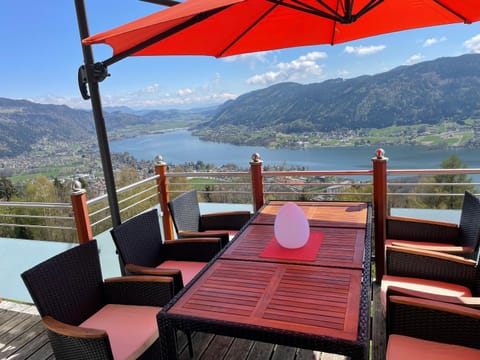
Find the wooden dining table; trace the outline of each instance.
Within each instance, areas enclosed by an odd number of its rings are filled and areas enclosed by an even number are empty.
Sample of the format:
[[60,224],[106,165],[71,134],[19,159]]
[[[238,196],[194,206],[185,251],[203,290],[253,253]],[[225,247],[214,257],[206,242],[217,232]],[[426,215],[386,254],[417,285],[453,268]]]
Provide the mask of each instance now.
[[160,342],[164,359],[177,359],[175,329],[186,331],[200,331],[345,355],[355,359],[368,359],[370,344],[370,280],[371,204],[363,202],[344,202],[312,201],[294,202],[301,208],[309,223],[310,231],[316,242],[303,249],[278,249],[274,235],[274,220],[285,201],[270,201],[261,208],[225,248],[168,304],[158,314]]

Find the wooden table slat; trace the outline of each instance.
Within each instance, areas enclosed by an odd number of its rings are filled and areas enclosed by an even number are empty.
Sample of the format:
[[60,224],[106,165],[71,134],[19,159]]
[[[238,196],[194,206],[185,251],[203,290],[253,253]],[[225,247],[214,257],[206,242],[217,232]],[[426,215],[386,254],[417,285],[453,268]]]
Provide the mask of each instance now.
[[[295,202],[304,212],[311,226],[332,227],[339,228],[341,227],[364,228],[367,220],[368,208],[368,204],[361,202]],[[280,208],[288,201],[271,201],[262,208],[260,213],[252,221],[253,224],[273,224]]]
[[340,267],[363,268],[363,263],[365,243],[365,229],[355,228],[338,228],[340,229],[329,228],[311,227],[310,232],[323,232],[323,239],[315,260],[282,259],[260,256],[272,240],[274,236],[274,231],[273,226],[268,226],[253,224],[244,229],[242,233],[237,236],[221,256],[222,259],[250,260],[268,262],[283,262],[310,265]]
[[[341,353],[356,359],[367,359],[369,351],[369,335],[370,261],[370,212],[370,204],[361,202],[297,202],[309,221],[310,231],[323,234],[312,237],[312,242],[299,251],[282,250],[267,256],[264,252],[274,244],[274,221],[281,207],[286,201],[272,201],[263,206],[220,254],[174,300],[165,306],[159,315],[160,333],[170,340],[162,343],[164,350],[162,358],[175,358],[175,348],[170,345],[173,341],[173,329],[204,331],[224,335],[244,337],[248,339]],[[251,351],[260,343],[256,342]]]
[[[169,310],[169,313],[193,316],[197,318],[212,318],[217,320],[264,326],[318,335],[333,336],[350,340],[356,339],[359,311],[361,271],[354,269],[307,267],[293,264],[261,263],[254,264],[262,272],[271,274],[268,282],[264,276],[251,279],[253,292],[246,288],[233,300],[231,296],[231,279],[242,278],[252,270],[252,263],[232,260],[217,260]],[[227,272],[229,281],[211,283],[211,279],[217,278],[220,272],[224,277]],[[205,288],[212,289],[211,298],[206,297]],[[256,292],[257,287],[263,287],[263,293]],[[297,299],[291,295],[298,294]],[[291,280],[297,279],[296,284]]]

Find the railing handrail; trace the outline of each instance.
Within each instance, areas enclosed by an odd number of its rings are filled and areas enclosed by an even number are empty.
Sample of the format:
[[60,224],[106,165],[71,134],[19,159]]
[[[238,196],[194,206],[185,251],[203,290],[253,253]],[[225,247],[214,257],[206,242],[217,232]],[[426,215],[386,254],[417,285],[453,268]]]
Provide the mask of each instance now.
[[480,174],[480,168],[466,168],[444,169],[435,169],[387,169],[387,175],[406,175],[429,174],[441,174],[439,175],[448,174]]
[[59,203],[37,202],[28,202],[10,201],[6,202],[2,201],[0,201],[0,207],[4,206],[7,207],[14,207],[35,208],[66,208],[70,209],[71,207],[71,203]]
[[171,172],[166,174],[166,176],[170,178],[173,177],[197,177],[195,176],[204,177],[216,176],[231,177],[240,177],[249,176],[251,172],[247,171],[223,172],[211,172],[205,171],[203,172]]
[[339,176],[339,175],[343,176],[347,175],[360,176],[369,176],[373,174],[373,170],[324,170],[320,171],[298,170],[287,171],[263,171],[263,176]]

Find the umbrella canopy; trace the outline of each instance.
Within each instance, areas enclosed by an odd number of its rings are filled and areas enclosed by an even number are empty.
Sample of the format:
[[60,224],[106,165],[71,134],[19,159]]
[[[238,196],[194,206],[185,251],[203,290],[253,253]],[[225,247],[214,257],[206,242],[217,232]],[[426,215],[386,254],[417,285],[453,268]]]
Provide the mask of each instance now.
[[471,23],[480,20],[480,6],[477,0],[293,0],[187,0],[187,1],[111,30],[100,33],[82,40],[85,45],[104,43],[110,45],[114,52],[114,57],[121,58],[132,55],[209,55],[218,57],[283,48],[321,44],[336,44],[371,36],[416,28],[456,23]]

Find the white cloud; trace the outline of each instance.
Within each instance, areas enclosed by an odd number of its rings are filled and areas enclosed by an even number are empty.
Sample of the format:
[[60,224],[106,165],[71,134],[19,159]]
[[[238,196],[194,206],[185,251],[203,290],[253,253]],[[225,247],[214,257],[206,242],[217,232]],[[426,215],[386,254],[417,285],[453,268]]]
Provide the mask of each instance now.
[[[39,97],[31,98],[26,99],[36,103],[46,104],[61,105],[65,105],[73,108],[82,109],[91,109],[91,102],[84,100],[79,96],[69,96],[71,97],[63,96],[48,95]],[[102,103],[105,104],[103,100],[104,100],[104,96],[102,94]]]
[[365,56],[375,54],[384,50],[387,47],[384,45],[378,45],[376,46],[356,46],[358,47],[350,46],[346,46],[344,50],[345,53],[349,54],[353,54],[357,56]]
[[323,52],[315,51],[316,52],[311,52],[305,55],[300,56],[299,59],[301,61],[313,61],[319,59],[323,59],[328,57],[327,53]]
[[179,107],[191,107],[209,104],[217,104],[222,103],[228,100],[235,99],[238,95],[232,93],[219,91],[197,91],[190,89],[181,89],[176,91],[174,95],[168,93],[156,97],[142,98],[127,98],[111,97],[106,103],[104,100],[104,105],[109,106],[117,106],[124,105],[133,108],[152,108]]
[[259,52],[255,52],[253,53],[241,54],[222,58],[223,61],[228,62],[249,62],[254,61],[263,63],[267,61],[267,55],[271,52],[269,51],[263,51]]
[[148,86],[142,90],[143,92],[148,93],[155,93],[159,91],[160,91],[160,85],[158,84],[155,84]]
[[480,34],[479,34],[464,42],[464,47],[473,53],[480,53]]
[[249,53],[245,54],[241,54],[223,58],[221,58],[222,61],[230,63],[239,63],[246,64],[250,70],[250,71],[255,72],[260,67],[265,65],[276,61],[276,51],[263,51],[261,52]]
[[[185,88],[156,94],[145,94],[141,95],[141,91],[134,91],[119,95],[111,95],[104,93],[102,95],[102,105],[106,107],[111,107],[126,106],[136,109],[154,109],[183,107],[185,108],[222,103],[236,98],[238,94],[206,87],[200,87],[196,89]],[[91,102],[83,100],[80,96],[66,97],[48,95],[48,96],[32,98],[28,100],[38,103],[49,104],[66,105],[73,108],[80,109],[91,110]]]
[[411,65],[419,62],[423,60],[426,57],[422,54],[420,53],[416,53],[418,54],[415,54],[410,57],[405,61],[405,65]]
[[312,80],[312,78],[323,76],[323,65],[318,64],[315,60],[327,58],[327,54],[324,52],[317,52],[311,52],[296,59],[288,63],[284,62],[279,63],[275,66],[276,70],[255,75],[246,80],[246,83],[250,85],[260,85],[265,86],[276,82],[287,81],[301,81],[307,79]]
[[177,95],[182,96],[187,96],[193,94],[194,91],[192,89],[188,88],[184,89],[180,89],[176,91]]
[[446,37],[442,37],[440,38],[430,38],[425,40],[422,46],[424,47],[428,47],[437,44],[437,43],[446,41],[447,39]]

